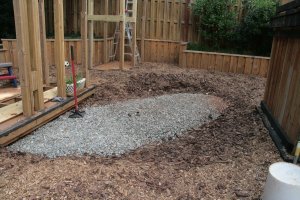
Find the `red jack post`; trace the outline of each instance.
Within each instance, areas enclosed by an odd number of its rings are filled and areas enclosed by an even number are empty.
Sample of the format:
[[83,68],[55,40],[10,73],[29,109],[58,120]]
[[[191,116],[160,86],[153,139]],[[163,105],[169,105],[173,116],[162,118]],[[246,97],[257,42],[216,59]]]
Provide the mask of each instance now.
[[72,71],[73,87],[74,98],[75,108],[73,112],[72,110],[72,114],[68,117],[71,118],[82,118],[85,113],[84,111],[79,111],[78,103],[77,92],[77,81],[76,77],[75,64],[74,59],[75,61],[74,54],[74,47],[72,46],[70,47],[71,57],[71,65]]

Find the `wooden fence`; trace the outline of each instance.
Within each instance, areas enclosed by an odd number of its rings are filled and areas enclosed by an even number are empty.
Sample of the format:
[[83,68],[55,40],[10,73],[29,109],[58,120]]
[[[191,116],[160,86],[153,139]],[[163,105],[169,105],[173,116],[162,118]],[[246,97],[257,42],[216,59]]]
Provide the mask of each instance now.
[[5,62],[7,59],[8,61],[7,54],[6,52],[8,51],[4,49],[0,49],[0,62]]
[[[180,43],[172,41],[165,41],[146,39],[145,42],[145,61],[147,62],[178,63],[179,57],[179,51]],[[16,39],[2,39],[3,45],[6,50],[0,50],[0,62],[12,62],[15,69],[17,70],[19,67],[16,45]],[[77,39],[65,39],[65,60],[70,60],[70,56],[69,51],[71,45],[73,45],[75,54],[76,62],[77,65],[82,65],[81,40]],[[102,64],[104,60],[104,47],[102,39],[95,39],[94,44],[94,66]],[[55,64],[54,59],[54,54],[55,48],[53,39],[47,39],[47,62],[48,66],[52,66]],[[113,40],[111,37],[108,41],[108,49],[107,51],[111,52],[113,48]],[[138,40],[139,50],[141,47],[140,40]]]
[[272,60],[270,68],[270,74],[268,78],[264,100],[273,117],[281,127],[292,143],[294,144],[297,142],[300,135],[300,66],[300,38],[298,34],[298,38],[279,37],[275,37],[273,44],[272,56]]
[[[258,75],[264,77],[268,76],[267,75],[270,59],[266,57],[262,57],[242,55],[219,53],[196,51],[192,51],[186,50],[187,43],[182,43],[174,41],[169,41],[150,39],[145,39],[145,44],[144,48],[145,56],[145,62],[151,62],[179,64],[180,67],[204,69],[235,73]],[[16,40],[10,39],[6,39],[2,41],[4,47],[8,51],[0,50],[0,61],[5,62],[12,62],[15,69],[17,70],[19,66],[16,45]],[[82,65],[81,40],[75,39],[67,39],[65,42],[65,60],[70,60],[69,48],[72,44],[74,47],[77,65]],[[94,66],[102,64],[104,60],[103,39],[99,39],[94,41]],[[49,66],[54,66],[54,50],[55,52],[54,40],[47,40],[47,62]],[[109,38],[108,51],[112,51],[113,45],[112,46],[113,39]],[[141,47],[141,42],[139,39],[138,42],[139,50]]]
[[[187,0],[138,0],[137,21],[137,38],[153,39],[177,41],[199,41],[200,37],[197,30],[198,30],[197,24],[199,20],[193,15],[190,7],[187,3]],[[81,17],[81,0],[64,0],[65,33],[69,35],[75,34],[80,35]],[[54,25],[53,18],[53,0],[45,0],[46,29],[48,34],[53,34],[53,29]],[[95,22],[94,29],[94,33],[97,38],[103,38],[104,29],[103,22]],[[105,5],[104,4],[105,0],[95,0],[94,8],[95,10],[95,14],[104,14]],[[120,0],[109,0],[109,14],[116,14],[116,3]],[[108,32],[109,37],[112,37],[114,33],[116,23],[109,23]],[[242,5],[240,0],[238,0],[235,9],[240,13],[242,13]],[[195,0],[190,0],[191,5]],[[186,38],[185,34],[189,35]]]
[[[19,68],[19,64],[18,59],[16,45],[17,47],[16,40],[14,39],[2,39],[3,45],[4,48],[8,50],[4,53],[5,57],[5,61],[8,61],[13,63],[14,68]],[[82,64],[82,55],[81,40],[77,39],[66,39],[65,42],[65,60],[70,60],[70,46],[73,45],[75,54],[76,62],[77,66]],[[94,65],[99,65],[103,63],[104,56],[103,51],[104,51],[103,46],[103,40],[101,39],[95,39],[94,44],[95,51],[94,52]],[[48,66],[51,66],[55,64],[54,57],[55,48],[53,39],[48,39],[47,42],[47,62]],[[112,51],[112,44],[113,40],[111,37],[108,41],[108,47],[109,47],[108,51]]]
[[187,44],[183,43],[180,48],[179,63],[179,67],[192,68],[205,69],[224,72],[229,72],[233,73],[246,74],[258,75],[263,77],[267,77],[268,70],[269,66],[270,58],[253,56],[241,55],[221,53],[208,52],[198,51],[192,51],[186,50]]
[[[151,39],[146,39],[145,42],[144,53],[145,51],[145,62],[149,62],[168,63],[177,64],[179,60],[180,42],[172,41],[166,41]],[[139,41],[138,44],[140,43]]]

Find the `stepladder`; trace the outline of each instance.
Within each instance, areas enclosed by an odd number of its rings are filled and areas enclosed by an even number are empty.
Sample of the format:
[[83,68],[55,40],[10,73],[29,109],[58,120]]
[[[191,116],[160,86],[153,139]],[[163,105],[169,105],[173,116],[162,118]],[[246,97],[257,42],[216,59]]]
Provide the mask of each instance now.
[[[137,38],[133,38],[133,31],[135,31],[131,22],[126,22],[125,25],[125,34],[124,41],[125,39],[124,46],[124,54],[126,57],[130,57],[131,60],[135,59],[138,63],[141,61],[140,54],[137,45],[132,40]],[[121,39],[120,35],[121,33],[120,29],[120,25],[117,24],[114,34],[113,39],[113,48],[109,56],[109,61],[114,61],[116,58],[120,43],[120,39]],[[132,16],[133,12],[133,1],[131,0],[126,0],[125,5],[125,12],[127,17]]]

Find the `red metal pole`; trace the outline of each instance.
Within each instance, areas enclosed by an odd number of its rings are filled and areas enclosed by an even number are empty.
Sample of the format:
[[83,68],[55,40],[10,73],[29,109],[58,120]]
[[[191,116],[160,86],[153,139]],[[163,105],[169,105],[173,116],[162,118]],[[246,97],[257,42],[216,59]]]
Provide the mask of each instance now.
[[71,46],[71,65],[72,69],[73,85],[74,96],[75,106],[75,111],[79,112],[78,111],[78,106],[77,91],[77,85],[76,74],[74,60],[74,52],[73,48],[75,47]]

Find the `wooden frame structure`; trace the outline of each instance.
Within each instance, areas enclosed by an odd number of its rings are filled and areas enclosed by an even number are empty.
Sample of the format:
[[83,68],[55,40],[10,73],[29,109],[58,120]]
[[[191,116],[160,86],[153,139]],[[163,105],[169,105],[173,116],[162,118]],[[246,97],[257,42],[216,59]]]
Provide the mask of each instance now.
[[[7,99],[1,101],[0,114],[0,146],[6,145],[29,133],[44,124],[70,109],[74,106],[73,98],[66,95],[65,71],[64,36],[63,0],[53,0],[54,13],[55,45],[55,63],[56,69],[57,87],[49,87],[49,68],[47,65],[46,38],[45,23],[44,0],[33,1],[31,0],[13,0],[18,52],[18,59],[20,63],[19,72],[19,76],[21,88],[21,95]],[[86,84],[85,88],[79,95],[79,101],[83,100],[93,94],[95,86],[89,86],[89,74],[87,60],[87,39],[84,35],[82,38],[83,48],[83,55],[85,71]],[[49,102],[56,96],[64,98],[63,102]],[[86,16],[86,7],[83,6],[83,17]],[[87,0],[82,0],[83,5],[86,5]],[[82,26],[83,31],[87,29],[87,26]],[[12,99],[19,99],[10,103]],[[86,22],[86,18],[82,19]]]
[[[88,29],[82,29],[82,32],[84,43],[87,43],[87,40],[89,41],[88,46],[88,51],[87,48],[85,54],[88,54],[88,68],[91,69],[93,68],[94,34],[93,36],[94,30],[94,21],[101,21],[105,22],[104,25],[104,47],[105,51],[104,56],[104,63],[107,63],[109,59],[106,49],[108,49],[107,35],[108,31],[108,22],[114,22],[119,23],[120,29],[119,55],[119,68],[123,70],[125,61],[125,27],[127,22],[132,23],[132,65],[135,66],[135,61],[136,61],[135,57],[136,35],[136,28],[137,6],[137,0],[120,0],[117,4],[117,8],[116,8],[118,15],[108,15],[108,0],[105,0],[105,15],[94,15],[94,0],[88,0],[88,7],[86,4],[86,0],[83,0],[85,5],[83,7],[83,13],[87,13],[87,16],[84,16],[83,19],[84,24],[83,27],[87,27],[88,25]],[[131,15],[127,16],[125,8],[126,1],[131,1],[133,6]],[[88,39],[86,38],[87,31],[89,35]]]

